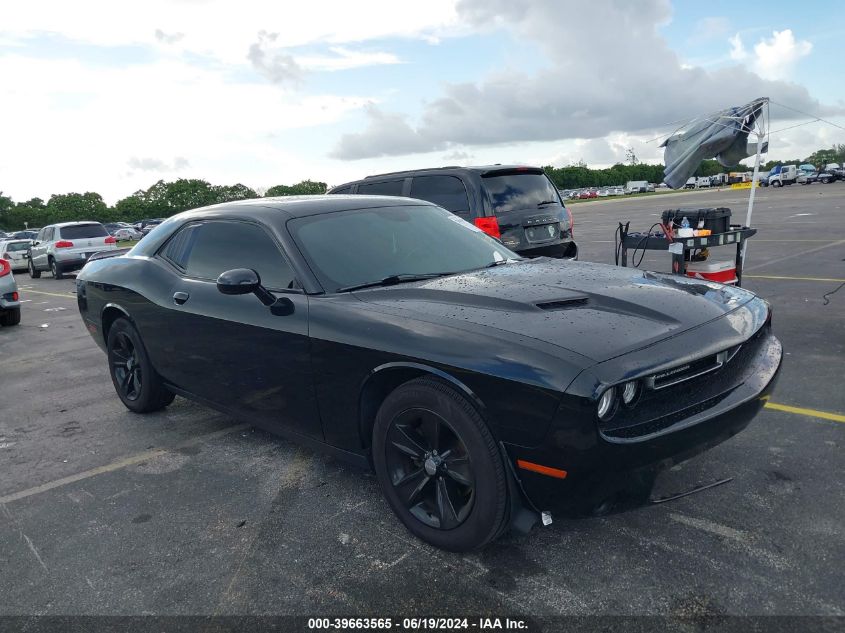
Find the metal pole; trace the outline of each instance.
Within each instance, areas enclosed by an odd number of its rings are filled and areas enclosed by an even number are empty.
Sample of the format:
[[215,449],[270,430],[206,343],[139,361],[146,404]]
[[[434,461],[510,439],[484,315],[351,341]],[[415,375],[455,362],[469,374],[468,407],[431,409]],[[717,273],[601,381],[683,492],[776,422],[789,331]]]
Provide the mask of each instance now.
[[[762,133],[758,133],[757,144],[757,148],[750,195],[748,205],[745,226],[750,228],[754,201],[756,190],[758,183],[763,137]],[[745,258],[747,249],[747,240],[742,243],[742,255],[743,263]]]

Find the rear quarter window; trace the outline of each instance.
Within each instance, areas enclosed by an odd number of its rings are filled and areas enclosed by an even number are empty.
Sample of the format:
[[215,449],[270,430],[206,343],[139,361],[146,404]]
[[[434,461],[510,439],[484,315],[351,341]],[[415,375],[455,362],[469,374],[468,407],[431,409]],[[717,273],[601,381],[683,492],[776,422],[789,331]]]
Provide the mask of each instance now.
[[403,191],[404,179],[369,183],[362,183],[358,185],[357,193],[364,195],[378,195],[401,196]]
[[425,200],[466,218],[470,216],[468,198],[466,189],[462,181],[454,176],[417,176],[413,178],[409,197]]
[[108,236],[107,230],[100,223],[92,224],[76,225],[61,227],[60,232],[61,238],[70,240],[75,239],[84,239],[89,238],[104,237]]

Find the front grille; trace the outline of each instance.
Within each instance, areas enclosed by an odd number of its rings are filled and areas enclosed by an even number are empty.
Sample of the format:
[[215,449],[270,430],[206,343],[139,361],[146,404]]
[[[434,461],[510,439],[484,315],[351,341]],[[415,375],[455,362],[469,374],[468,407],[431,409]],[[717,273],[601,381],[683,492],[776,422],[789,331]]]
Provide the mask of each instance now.
[[[715,406],[746,381],[753,370],[753,362],[765,340],[764,331],[768,331],[769,327],[763,327],[750,339],[743,344],[729,349],[725,361],[719,366],[698,374],[698,379],[685,378],[663,388],[646,388],[635,407],[631,409],[622,407],[610,421],[599,421],[599,431],[608,438],[633,439],[658,433]],[[690,369],[674,375],[675,379],[683,375],[690,375],[694,368],[700,370],[709,366],[714,355],[690,363]]]

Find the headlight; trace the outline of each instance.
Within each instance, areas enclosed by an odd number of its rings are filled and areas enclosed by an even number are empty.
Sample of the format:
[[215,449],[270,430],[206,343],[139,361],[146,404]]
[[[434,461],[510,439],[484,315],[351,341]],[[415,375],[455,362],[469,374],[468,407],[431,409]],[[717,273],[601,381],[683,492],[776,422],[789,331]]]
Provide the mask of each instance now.
[[616,391],[615,387],[611,387],[604,392],[598,401],[597,410],[598,417],[602,420],[607,420],[611,418],[615,412],[617,402],[616,401]]
[[632,405],[635,401],[638,395],[639,389],[639,385],[638,381],[630,381],[625,383],[622,390],[622,400],[625,405],[628,406]]

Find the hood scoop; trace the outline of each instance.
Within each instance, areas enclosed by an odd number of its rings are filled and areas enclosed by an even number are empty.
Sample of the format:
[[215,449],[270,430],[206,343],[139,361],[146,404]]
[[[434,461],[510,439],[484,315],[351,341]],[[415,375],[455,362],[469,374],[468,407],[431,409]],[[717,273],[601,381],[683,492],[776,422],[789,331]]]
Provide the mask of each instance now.
[[549,311],[554,311],[563,310],[584,305],[588,302],[588,296],[574,296],[566,298],[546,301],[536,303],[535,305],[542,310]]

